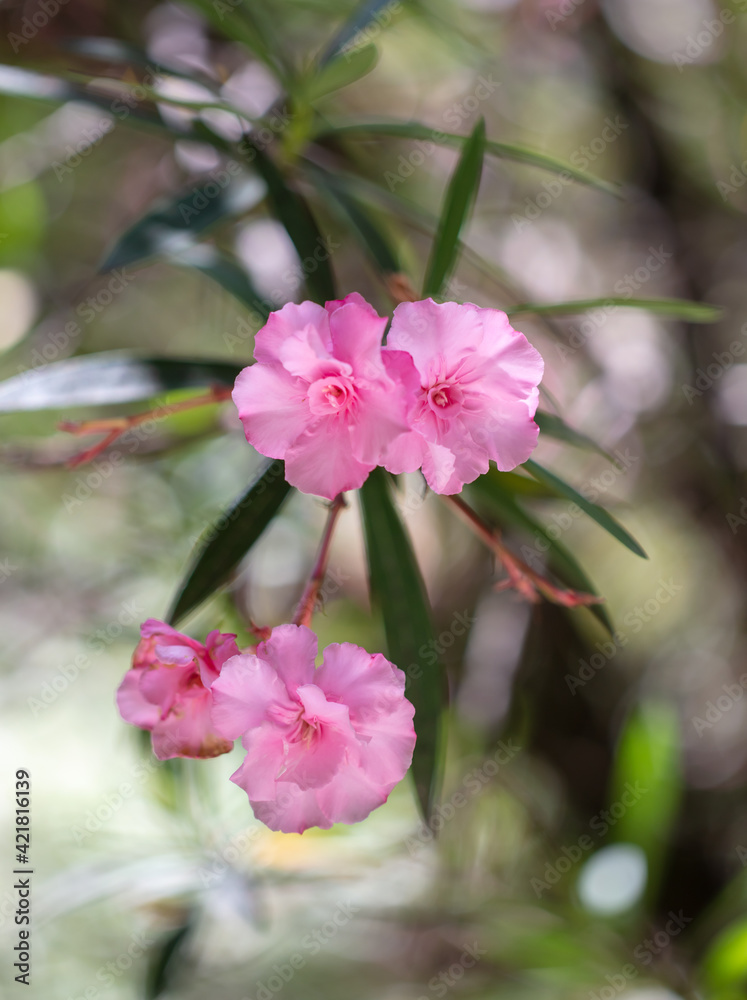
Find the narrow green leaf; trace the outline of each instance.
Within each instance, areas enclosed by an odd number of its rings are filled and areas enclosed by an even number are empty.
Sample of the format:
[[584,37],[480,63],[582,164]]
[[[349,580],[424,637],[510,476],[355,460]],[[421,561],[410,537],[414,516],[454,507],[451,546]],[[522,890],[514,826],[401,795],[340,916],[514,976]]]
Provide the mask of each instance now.
[[273,307],[259,294],[246,271],[238,262],[210,245],[199,244],[183,252],[169,257],[169,262],[179,265],[194,268],[212,279],[232,295],[252,312],[254,320],[260,325],[265,323]]
[[417,738],[412,767],[417,796],[424,819],[429,820],[436,797],[440,759],[442,716],[446,701],[445,677],[439,664],[430,665],[431,653],[425,663],[420,651],[434,640],[429,604],[422,578],[410,541],[392,499],[387,475],[382,468],[377,468],[369,476],[360,491],[372,601],[382,613],[389,657],[407,676],[406,694],[415,707],[415,727]]
[[557,476],[534,461],[530,459],[523,464],[523,468],[539,481],[554,488],[561,494],[575,503],[596,522],[630,550],[643,558],[648,558],[647,554],[639,544],[611,514],[603,508],[587,500],[571,486]]
[[611,460],[611,458],[606,451],[589,437],[575,430],[565,423],[561,418],[556,415],[541,411],[537,411],[534,420],[540,428],[540,432],[555,439],[560,440],[579,448],[593,450]]
[[694,323],[711,323],[722,317],[724,311],[720,307],[708,304],[673,298],[648,299],[644,298],[607,297],[587,300],[581,300],[550,304],[540,304],[524,303],[509,307],[505,310],[508,315],[513,316],[520,314],[553,315],[578,314],[591,310],[618,307],[641,309],[656,315],[685,320]]
[[312,103],[328,94],[341,89],[361,79],[373,70],[378,60],[378,51],[374,45],[368,45],[340,55],[325,64],[321,70],[307,82],[304,92],[305,99]]
[[386,19],[386,23],[382,25],[383,17],[378,17],[380,11],[391,5],[391,0],[362,0],[357,5],[330,42],[325,51],[320,61],[323,66],[342,54],[346,56],[359,50],[361,45],[366,43],[365,31],[375,19],[378,27],[385,27],[391,19],[391,14]]
[[485,145],[485,122],[481,117],[471,135],[464,145],[459,162],[451,178],[442,209],[438,228],[433,243],[424,281],[423,292],[424,297],[439,295],[455,265],[458,252],[458,243],[462,229],[470,214],[476,198],[481,179]]
[[330,253],[320,232],[306,200],[288,186],[280,170],[259,144],[255,144],[251,136],[245,136],[244,145],[249,147],[249,157],[255,168],[267,185],[267,196],[273,213],[286,229],[300,257],[308,291],[317,302],[322,303],[336,298],[333,275],[329,261]]
[[186,923],[178,928],[162,936],[148,952],[148,958],[145,987],[144,992],[145,1000],[156,1000],[171,988],[176,970],[177,961],[191,928],[191,923]]
[[647,896],[651,904],[655,900],[670,837],[680,805],[683,787],[680,723],[676,707],[665,702],[649,700],[637,707],[627,719],[619,740],[609,794],[611,803],[627,803],[629,790],[634,788],[637,799],[612,828],[613,841],[636,844],[645,852],[648,864]]
[[291,488],[284,478],[284,465],[280,460],[267,463],[243,496],[205,534],[198,545],[190,567],[178,592],[167,620],[173,625],[178,622],[225,584],[242,559],[258,539],[276,515],[289,493]]
[[[617,197],[621,197],[619,186],[599,179],[555,157],[522,146],[486,140],[484,152],[498,158],[536,167],[557,174],[566,175],[571,179]],[[439,129],[417,122],[368,122],[364,121],[324,128],[316,138],[350,135],[381,135],[418,140],[453,146],[462,146],[466,137],[453,133],[446,133]]]
[[[536,544],[530,551],[520,550],[520,556],[534,569],[536,561],[546,554],[550,571],[566,586],[574,590],[599,596],[599,592],[571,551],[558,540],[550,537],[546,529],[516,501],[515,481],[505,478],[513,474],[501,473],[492,467],[490,471],[476,480],[467,488],[482,501],[503,527],[512,526],[529,535]],[[615,626],[604,604],[593,604],[587,608],[611,635]]]
[[173,199],[164,200],[140,219],[121,236],[106,257],[100,268],[102,272],[131,265],[158,256],[174,255],[188,251],[195,245],[195,238],[226,219],[240,216],[258,204],[263,194],[263,187],[254,178],[234,177],[222,188],[215,180],[197,186]]
[[139,357],[122,352],[107,352],[68,359],[29,370],[0,383],[0,413],[65,408],[76,406],[102,406],[152,398],[170,390],[187,388],[206,389],[213,385],[232,385],[242,366],[235,363],[216,360],[192,360]]
[[368,208],[361,203],[359,199],[351,195],[335,175],[323,170],[315,169],[311,171],[322,194],[326,194],[333,210],[338,209],[363,247],[369,254],[378,270],[384,275],[400,272],[400,266],[397,254],[382,230],[376,223]]

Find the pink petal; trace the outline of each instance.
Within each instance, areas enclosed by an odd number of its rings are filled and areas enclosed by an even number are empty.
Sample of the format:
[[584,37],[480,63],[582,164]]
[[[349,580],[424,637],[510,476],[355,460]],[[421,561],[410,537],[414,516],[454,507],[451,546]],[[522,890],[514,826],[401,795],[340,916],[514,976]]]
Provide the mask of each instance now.
[[359,296],[360,302],[349,297],[331,312],[329,320],[334,356],[352,366],[356,374],[370,381],[381,379],[385,374],[381,353],[382,342],[388,319],[379,316],[372,307]]
[[346,765],[340,769],[329,783],[317,791],[317,800],[321,809],[331,822],[355,823],[363,820],[376,808],[383,804],[387,799],[391,789],[371,780],[361,768],[351,765]]
[[357,730],[360,723],[374,720],[395,710],[404,699],[405,675],[381,654],[371,654],[357,645],[347,642],[330,644],[325,650],[323,662],[316,672],[314,682],[328,698],[348,706],[352,725]]
[[357,460],[365,464],[380,464],[384,455],[395,440],[410,431],[405,416],[404,400],[399,397],[395,389],[381,389],[377,387],[360,391],[359,417],[350,425],[350,440],[353,454]]
[[242,422],[247,440],[262,454],[272,458],[283,458],[287,449],[308,427],[310,415],[306,395],[307,385],[300,379],[294,378],[278,365],[257,364],[243,369],[237,377],[232,395]]
[[234,656],[239,655],[240,651],[236,643],[236,634],[222,634],[217,630],[213,630],[208,635],[205,642],[207,656],[201,661],[200,666],[201,679],[205,687],[210,687],[218,675],[224,663]]
[[173,757],[210,758],[231,751],[233,743],[215,734],[211,723],[210,710],[211,699],[210,693],[201,687],[194,689],[181,698],[169,715],[154,728],[152,738],[154,755],[159,759],[168,759]]
[[314,827],[328,829],[334,824],[321,809],[318,799],[318,793],[316,789],[301,790],[298,785],[287,782],[278,782],[276,798],[269,801],[250,801],[255,817],[273,830],[288,833],[302,833],[307,829]]
[[403,779],[411,764],[416,740],[416,736],[413,723],[414,707],[404,696],[395,708],[388,714],[373,720],[366,720],[355,726],[360,739],[359,766],[371,782],[379,785],[388,792]]
[[285,744],[283,731],[272,723],[267,721],[249,730],[245,735],[242,742],[247,752],[242,764],[229,779],[244,789],[250,799],[269,800],[275,798],[278,775],[282,769],[285,756]]
[[430,488],[437,493],[459,493],[463,484],[455,473],[456,457],[450,449],[442,445],[429,442],[425,442],[425,456],[423,460],[422,472]]
[[126,674],[117,691],[116,698],[118,709],[122,717],[126,722],[150,731],[160,719],[161,713],[159,707],[146,699],[140,688],[140,681],[143,673],[142,669],[131,669]]
[[212,697],[212,721],[216,732],[227,739],[236,740],[251,728],[262,724],[270,706],[282,706],[291,711],[293,707],[285,687],[272,666],[256,655],[249,653],[243,653],[231,658],[224,663],[219,677],[214,681],[210,690]]
[[391,327],[387,339],[387,348],[409,352],[422,377],[438,365],[440,359],[458,358],[478,348],[483,338],[483,331],[479,308],[470,304],[459,304],[454,302],[436,303],[430,298],[422,301],[401,303],[395,308]]
[[322,306],[310,301],[305,301],[299,304],[289,303],[280,309],[271,313],[266,324],[256,333],[254,355],[256,361],[267,363],[280,363],[283,345],[290,339],[299,335],[314,345],[318,352],[329,354],[331,347],[328,313]]
[[190,679],[195,678],[195,669],[190,665],[186,667],[181,666],[161,665],[143,671],[140,683],[141,690],[145,698],[160,708],[162,716],[170,710],[176,698],[179,691]]
[[257,655],[273,667],[277,675],[283,682],[290,693],[294,695],[299,685],[315,683],[315,661],[318,651],[318,638],[314,632],[305,626],[285,624],[274,628],[269,638],[260,644],[257,649]]
[[360,488],[376,463],[360,463],[352,454],[348,426],[343,415],[321,419],[309,430],[299,438],[285,454],[286,480],[302,492],[317,495],[332,500],[338,493]]
[[414,472],[422,466],[427,452],[427,444],[425,440],[419,433],[411,431],[398,436],[389,443],[385,450],[382,463],[387,470],[395,474]]

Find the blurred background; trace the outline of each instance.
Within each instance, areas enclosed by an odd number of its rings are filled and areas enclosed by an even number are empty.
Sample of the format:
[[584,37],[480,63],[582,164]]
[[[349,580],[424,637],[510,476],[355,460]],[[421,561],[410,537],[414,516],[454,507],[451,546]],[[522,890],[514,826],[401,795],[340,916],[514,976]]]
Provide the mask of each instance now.
[[[3,851],[13,838],[15,770],[32,774],[33,996],[49,1000],[152,997],[299,998],[573,998],[659,1000],[747,996],[747,684],[745,578],[747,571],[747,142],[746,3],[708,0],[432,0],[368,4],[365,26],[347,42],[346,67],[376,47],[366,75],[309,86],[309,72],[355,7],[341,0],[223,0],[189,3],[3,0],[0,9],[0,376],[6,379],[70,357],[108,351],[242,363],[250,358],[257,317],[209,275],[179,260],[184,241],[106,274],[98,269],[119,237],[161,199],[218,179],[230,159],[198,129],[232,142],[250,127],[310,200],[341,295],[357,289],[383,313],[392,311],[389,287],[339,212],[309,181],[315,170],[349,181],[395,249],[401,271],[418,287],[457,150],[428,140],[433,129],[467,135],[483,115],[489,139],[548,154],[620,188],[606,191],[507,157],[487,157],[476,205],[447,297],[500,308],[594,299],[682,298],[721,306],[723,318],[707,326],[619,303],[546,316],[529,311],[513,320],[546,358],[545,406],[602,446],[614,460],[542,437],[537,457],[620,518],[650,555],[640,560],[564,501],[528,497],[535,521],[573,552],[605,600],[615,631],[611,637],[588,610],[526,604],[513,592],[496,592],[492,557],[414,476],[401,483],[400,506],[426,580],[451,696],[438,838],[421,826],[408,780],[364,823],[299,836],[274,833],[254,822],[243,792],[227,780],[241,751],[209,761],[157,763],[145,738],[120,720],[113,699],[145,618],[164,616],[196,540],[242,490],[260,464],[229,405],[208,407],[147,423],[115,452],[72,470],[63,464],[85,444],[56,428],[61,420],[137,412],[143,403],[0,413],[0,683]],[[325,515],[321,501],[295,494],[246,559],[233,585],[188,622],[197,638],[216,625],[247,640],[248,619],[271,626],[289,619],[310,568]],[[309,273],[251,169],[242,168],[241,207],[217,220],[209,239],[273,306],[302,298]],[[335,538],[325,610],[314,620],[321,639],[384,649],[381,623],[369,611],[363,537],[354,496]],[[5,852],[0,892],[0,968],[13,996],[13,860]],[[423,122],[423,140],[385,134],[324,134],[345,123],[394,120]],[[506,524],[508,543],[533,566],[545,557],[539,536]]]

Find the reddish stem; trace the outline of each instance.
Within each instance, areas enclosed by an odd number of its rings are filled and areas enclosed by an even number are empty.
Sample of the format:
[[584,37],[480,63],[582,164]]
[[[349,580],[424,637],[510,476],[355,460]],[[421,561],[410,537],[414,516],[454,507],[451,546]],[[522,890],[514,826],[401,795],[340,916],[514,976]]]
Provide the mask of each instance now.
[[513,588],[530,602],[536,603],[542,595],[552,602],[568,607],[573,607],[601,603],[604,599],[594,595],[558,587],[535,570],[505,547],[497,533],[478,516],[458,495],[441,495],[441,497],[493,553],[506,570],[507,578],[498,584],[498,589]]
[[92,460],[107,448],[123,434],[134,427],[151,420],[164,419],[173,414],[201,406],[223,401],[230,397],[232,390],[227,387],[214,387],[208,393],[182,401],[154,408],[145,412],[125,417],[118,417],[84,421],[63,421],[58,424],[59,429],[76,435],[95,434],[105,434],[104,438],[96,444],[68,460],[68,466],[73,468]]
[[327,520],[313,569],[305,588],[293,619],[293,624],[309,626],[314,612],[326,572],[331,542],[339,515],[347,505],[341,493],[329,505]]

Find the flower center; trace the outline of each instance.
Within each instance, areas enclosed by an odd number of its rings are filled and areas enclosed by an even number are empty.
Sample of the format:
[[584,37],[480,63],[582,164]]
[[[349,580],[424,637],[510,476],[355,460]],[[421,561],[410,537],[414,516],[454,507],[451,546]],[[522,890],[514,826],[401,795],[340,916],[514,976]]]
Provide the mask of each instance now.
[[330,375],[316,380],[308,388],[308,401],[311,412],[316,415],[331,415],[346,411],[356,398],[355,388],[351,380],[343,375]]
[[442,417],[450,417],[456,414],[462,407],[464,395],[459,385],[445,381],[440,381],[426,390],[428,403],[432,411]]

